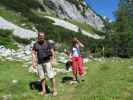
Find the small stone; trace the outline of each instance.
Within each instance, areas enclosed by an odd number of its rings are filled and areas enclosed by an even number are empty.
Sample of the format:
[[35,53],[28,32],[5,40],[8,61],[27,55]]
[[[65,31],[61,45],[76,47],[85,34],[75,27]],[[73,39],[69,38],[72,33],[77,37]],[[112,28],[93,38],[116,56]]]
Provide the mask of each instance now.
[[18,80],[12,80],[12,83],[16,84],[17,82],[18,84]]

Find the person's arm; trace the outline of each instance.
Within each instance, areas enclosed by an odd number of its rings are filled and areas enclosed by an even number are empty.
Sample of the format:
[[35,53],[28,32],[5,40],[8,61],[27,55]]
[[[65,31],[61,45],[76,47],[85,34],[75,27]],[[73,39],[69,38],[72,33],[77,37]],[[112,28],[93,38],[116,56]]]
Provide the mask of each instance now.
[[75,36],[74,41],[76,41],[80,47],[85,47],[83,43],[81,43]]
[[69,57],[69,61],[71,61],[72,55],[70,52]]
[[80,47],[84,48],[85,47],[83,43],[81,43],[77,38],[77,41]]
[[37,61],[36,51],[34,50],[32,50],[32,66],[35,70],[36,69]]
[[51,48],[50,51],[52,55],[51,58],[51,63],[54,64],[55,64],[56,58],[55,52],[54,48]]

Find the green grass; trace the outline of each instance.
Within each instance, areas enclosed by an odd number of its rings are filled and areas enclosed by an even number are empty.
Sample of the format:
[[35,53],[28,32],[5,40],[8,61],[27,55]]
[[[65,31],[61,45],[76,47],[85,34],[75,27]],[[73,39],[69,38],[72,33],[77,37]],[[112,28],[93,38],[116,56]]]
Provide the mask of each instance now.
[[[102,62],[96,61],[91,61],[87,64],[86,65],[86,71],[87,73],[85,77],[85,81],[80,83],[80,84],[75,85],[71,85],[67,83],[63,84],[62,82],[61,84],[62,77],[72,74],[64,74],[58,73],[56,78],[57,84],[57,86],[58,96],[54,97],[52,97],[49,95],[45,97],[41,97],[38,93],[39,92],[30,90],[28,85],[30,81],[34,80],[38,79],[37,78],[34,74],[28,73],[28,68],[26,68],[22,67],[23,63],[14,61],[13,62],[9,61],[0,61],[0,88],[0,100],[2,100],[2,96],[11,94],[11,96],[9,100],[133,100],[133,59],[123,59],[115,58],[113,61],[113,58],[109,58],[111,59],[102,60]],[[17,84],[13,84],[11,81],[15,79],[19,81],[18,82]]]

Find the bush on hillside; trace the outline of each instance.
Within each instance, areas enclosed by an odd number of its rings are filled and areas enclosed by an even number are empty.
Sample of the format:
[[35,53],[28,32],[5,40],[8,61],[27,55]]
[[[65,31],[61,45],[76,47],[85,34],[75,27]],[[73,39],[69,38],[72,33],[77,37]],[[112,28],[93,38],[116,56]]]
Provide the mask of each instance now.
[[17,45],[15,45],[13,40],[12,37],[12,31],[10,30],[6,30],[0,29],[0,45],[2,45],[6,47],[7,48],[13,49],[17,49]]
[[21,44],[26,45],[30,44],[34,39],[24,39],[17,36],[12,36],[15,41]]

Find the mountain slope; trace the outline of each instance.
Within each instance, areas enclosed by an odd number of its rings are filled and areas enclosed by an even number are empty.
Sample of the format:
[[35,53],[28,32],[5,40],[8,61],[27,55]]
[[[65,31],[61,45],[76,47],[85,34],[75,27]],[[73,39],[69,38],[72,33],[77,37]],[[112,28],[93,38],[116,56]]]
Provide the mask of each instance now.
[[[0,4],[7,5],[5,6],[9,7],[11,6],[14,10],[14,7],[17,11],[16,6],[17,5],[13,5],[11,4],[16,4],[22,6],[24,6],[28,11],[28,8],[26,7],[28,7],[33,10],[39,12],[43,12],[47,14],[49,14],[53,16],[53,15],[57,17],[64,18],[62,19],[66,19],[81,20],[79,21],[84,22],[90,25],[94,28],[101,29],[103,26],[104,28],[103,20],[98,16],[97,15],[93,10],[90,10],[92,9],[88,7],[84,0],[27,0],[29,1],[25,0],[12,0],[12,2],[9,0],[1,0]],[[19,11],[23,9],[24,8],[20,8],[18,9]],[[10,4],[6,4],[8,3],[10,2]]]
[[26,38],[30,39],[31,38],[35,38],[36,37],[36,33],[30,30],[24,29],[16,25],[15,25],[12,23],[6,20],[1,17],[0,18],[0,28],[3,29],[13,30],[13,34],[16,36],[17,36],[21,38]]
[[[102,26],[104,24],[101,24],[95,23],[96,19],[101,17],[96,17],[96,15],[94,19],[88,16],[87,18],[86,13],[86,12],[91,11],[89,12],[94,12],[90,10],[86,10],[89,9],[87,6],[83,6],[86,8],[85,13],[84,10],[80,8],[83,1],[79,2],[76,0],[71,0],[75,2],[71,2],[70,0],[61,0],[60,2],[56,0],[12,0],[13,1],[7,0],[1,0],[0,5],[0,16],[1,16],[8,21],[13,23],[22,28],[22,27],[29,30],[29,29],[35,31],[42,31],[46,33],[48,38],[52,39],[60,43],[66,43],[71,42],[67,40],[71,40],[73,36],[75,36],[81,39],[83,43],[90,46],[90,41],[95,41],[95,39],[99,39],[101,38],[93,38],[95,37],[97,33],[100,35],[101,35],[99,31],[95,31],[96,29],[101,28],[100,25]],[[64,25],[55,25],[56,21],[49,18],[47,17],[52,17],[52,18],[61,20],[66,24],[69,22],[68,27],[70,27],[69,25],[71,24],[76,27],[76,31],[74,31],[75,29],[72,30],[62,26]],[[89,25],[91,24],[89,21],[89,20],[96,24],[98,26],[93,26],[93,28]],[[91,13],[87,13],[91,16],[93,16],[93,14]],[[54,6],[50,4],[48,3],[52,3],[55,5]],[[68,13],[63,13],[65,11]],[[77,30],[77,27],[78,28],[80,29]],[[100,21],[102,22],[101,18]],[[55,8],[50,8],[53,7]],[[27,33],[29,36],[28,32]],[[56,5],[56,9],[55,7]],[[97,35],[99,37],[101,36],[99,36]]]
[[71,19],[76,20],[81,20],[79,21],[84,22],[90,25],[95,28],[100,29],[103,27],[104,27],[103,20],[98,16],[89,8],[84,0],[39,0],[42,5],[47,13],[49,13],[51,10],[51,13],[61,18]]

